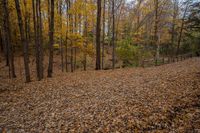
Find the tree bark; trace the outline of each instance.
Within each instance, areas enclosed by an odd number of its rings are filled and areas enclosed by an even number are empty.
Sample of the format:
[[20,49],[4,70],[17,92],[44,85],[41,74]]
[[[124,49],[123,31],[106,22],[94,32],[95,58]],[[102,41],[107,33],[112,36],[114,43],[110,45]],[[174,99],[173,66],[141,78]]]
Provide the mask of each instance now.
[[60,22],[60,33],[61,31],[60,36],[60,47],[61,61],[61,68],[63,73],[64,71],[64,62],[63,49],[62,36],[62,1],[60,1],[59,6]]
[[11,37],[10,22],[9,17],[8,4],[7,2],[9,1],[3,0],[3,6],[4,18],[3,22],[4,20],[4,31],[6,47],[7,64],[9,67],[9,76],[12,78],[16,78],[15,69],[14,63],[13,48],[11,41]]
[[[71,39],[70,42],[70,55],[71,53],[70,58],[70,62],[71,72],[74,72],[74,64],[73,66],[74,58],[74,49],[73,44]],[[69,21],[70,25],[69,28],[70,26],[70,33],[73,34],[74,32],[74,21],[73,17],[75,17],[71,14],[69,14],[69,18],[70,22]],[[71,9],[71,4],[72,4],[73,4],[73,0],[72,3],[71,2],[70,0],[69,1],[69,6]]]
[[49,28],[50,26],[49,33],[49,58],[48,73],[48,77],[52,77],[53,69],[53,51],[54,37],[54,0],[51,0],[51,5],[50,3],[51,7],[51,12],[50,10],[51,14],[50,21],[49,26],[50,24]]
[[26,82],[30,82],[31,81],[30,76],[29,66],[28,51],[28,46],[24,32],[24,28],[22,19],[22,15],[20,7],[19,0],[15,0],[16,9],[17,11],[18,21],[20,32],[21,37],[21,41],[23,45],[24,59],[25,72]]
[[115,67],[115,4],[114,0],[112,0],[112,17],[113,21],[112,30],[112,46],[113,50],[112,55],[112,69],[116,68]]
[[68,69],[68,40],[69,26],[69,21],[70,17],[69,13],[70,5],[70,1],[66,1],[67,8],[66,6],[67,10],[66,8],[67,20],[66,24],[67,22],[66,27],[67,25],[66,33],[66,37],[65,50],[65,66],[66,72],[70,71]]
[[[3,50],[5,56],[6,64],[5,64],[8,68],[9,66],[9,55],[8,51],[9,51],[7,43],[6,39],[7,41],[6,37],[6,33],[5,30],[6,32],[5,27],[6,27],[5,24],[5,18],[4,16],[3,22],[3,26],[1,32],[2,36],[2,40],[4,49],[3,48],[4,52]],[[10,74],[10,71],[9,72]]]
[[[29,53],[29,52],[28,49],[29,51],[29,47],[28,34],[28,19],[29,15],[28,17],[27,7],[27,3],[26,2],[28,1],[24,0],[24,6],[25,12],[24,19],[24,23],[25,29],[24,27],[25,33],[25,39],[27,46],[27,53]],[[28,58],[28,62],[29,60],[29,54],[27,58]]]
[[[73,65],[74,72],[76,69],[76,65],[77,59],[76,61],[77,51],[77,46],[74,46],[74,65],[73,63],[74,67]],[[78,34],[78,29],[77,18],[77,14],[75,14],[75,18],[74,27],[75,34]]]
[[73,63],[74,59],[74,48],[72,46],[72,40],[71,42],[70,46],[71,44],[70,49],[70,55],[71,53],[70,58],[70,65],[71,71],[73,74],[74,70],[74,65]]
[[101,68],[101,45],[100,47],[101,43],[100,45],[101,41],[100,43],[101,28],[101,0],[97,0],[97,18],[96,33],[96,70],[100,70]]
[[154,2],[155,6],[155,21],[154,34],[154,40],[156,47],[157,45],[156,52],[156,60],[158,60],[159,56],[159,49],[158,36],[158,7],[159,5],[158,0],[154,0],[155,4]]
[[0,28],[0,49],[3,54],[4,52],[4,46],[2,33]]
[[39,57],[40,63],[39,61],[40,73],[40,78],[42,79],[44,76],[43,59],[44,61],[43,57],[44,58],[43,43],[43,33],[42,29],[43,31],[42,21],[41,6],[41,0],[38,0],[38,4],[39,8],[38,6],[39,14],[39,25],[38,23],[39,27],[39,55],[40,59]]
[[35,0],[32,0],[32,4],[33,14],[33,18],[34,32],[35,47],[36,64],[36,68],[38,81],[39,79],[40,81],[40,76],[39,71],[40,73],[39,60],[39,51],[38,46],[39,48],[38,39],[38,33],[37,35],[38,31],[36,20],[36,11],[35,4]]
[[180,44],[182,39],[182,35],[184,26],[184,23],[186,15],[189,5],[189,1],[187,1],[186,7],[184,11],[183,17],[181,22],[180,33],[179,34],[177,48],[176,55],[178,55],[180,51]]
[[[35,4],[35,0],[32,0],[33,16],[34,28],[34,32],[35,48],[36,60],[36,64],[37,76],[38,80],[41,80],[43,77],[43,50],[42,45],[43,41],[42,32],[42,26],[41,9],[41,2],[40,0],[36,0],[36,2]],[[36,4],[36,6],[34,5]]]
[[[83,63],[84,71],[86,71],[87,67],[87,49],[86,51],[88,43],[88,42],[87,38],[88,40],[87,36],[88,38],[88,18],[86,14],[84,24],[84,37],[86,38],[85,41],[86,39],[84,47],[85,48],[84,53],[84,62]],[[87,11],[86,8],[87,4],[87,0],[85,0],[85,13]]]
[[104,53],[105,39],[105,14],[106,10],[105,12],[106,4],[106,0],[104,0],[103,5],[103,29],[102,42],[102,70],[104,67],[104,59],[105,53]]
[[176,9],[177,5],[177,0],[174,0],[173,7],[173,14],[172,27],[171,41],[172,46],[174,44],[175,30],[175,22],[177,14],[177,7]]

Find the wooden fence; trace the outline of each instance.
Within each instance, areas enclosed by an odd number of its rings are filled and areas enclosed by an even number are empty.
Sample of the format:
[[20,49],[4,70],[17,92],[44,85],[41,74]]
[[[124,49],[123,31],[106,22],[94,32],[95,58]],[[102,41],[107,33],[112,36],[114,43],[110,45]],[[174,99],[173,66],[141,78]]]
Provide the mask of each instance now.
[[146,59],[142,60],[141,64],[139,64],[143,67],[159,66],[162,65],[171,63],[176,62],[182,61],[186,59],[195,57],[200,56],[200,50],[196,50],[198,51],[191,52],[189,53],[176,56],[172,56],[164,57],[157,59]]

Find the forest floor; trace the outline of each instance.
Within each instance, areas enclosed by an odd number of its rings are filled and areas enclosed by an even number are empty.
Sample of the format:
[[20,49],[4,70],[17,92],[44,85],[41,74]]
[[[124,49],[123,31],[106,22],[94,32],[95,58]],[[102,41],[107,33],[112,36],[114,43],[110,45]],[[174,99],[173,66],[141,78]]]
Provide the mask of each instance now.
[[[184,61],[151,68],[131,68],[103,71],[93,71],[69,73],[60,74],[50,79],[45,79],[41,81],[34,81],[28,84],[22,83],[18,79],[12,80],[5,79],[2,75],[0,78],[0,132],[3,130],[19,132],[67,132],[125,132],[186,132],[200,132],[200,58],[192,58]],[[4,71],[1,68],[0,72]]]

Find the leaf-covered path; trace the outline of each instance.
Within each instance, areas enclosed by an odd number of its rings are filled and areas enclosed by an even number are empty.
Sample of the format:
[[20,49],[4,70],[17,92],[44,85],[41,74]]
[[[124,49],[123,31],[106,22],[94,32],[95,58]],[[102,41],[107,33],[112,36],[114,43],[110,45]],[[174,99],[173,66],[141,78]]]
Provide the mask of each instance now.
[[171,131],[186,132],[200,131],[200,58],[194,58],[185,61],[151,68],[140,68],[120,69],[112,71],[94,71],[80,72],[65,74],[41,81],[36,81],[29,84],[23,84],[18,81],[9,81],[4,79],[0,79],[0,128],[11,129],[17,132],[98,132],[114,132],[159,131],[167,132]]

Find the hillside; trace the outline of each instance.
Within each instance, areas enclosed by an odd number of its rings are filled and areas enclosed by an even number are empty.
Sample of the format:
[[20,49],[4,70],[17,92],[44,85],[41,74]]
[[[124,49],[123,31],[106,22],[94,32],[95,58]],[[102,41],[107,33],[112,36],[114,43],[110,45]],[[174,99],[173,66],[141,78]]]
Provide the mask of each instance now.
[[12,81],[0,77],[0,130],[12,130],[16,132],[60,132],[115,132],[160,131],[167,132],[171,131],[184,132],[200,131],[200,58],[194,58],[180,62],[156,67],[146,68],[131,68],[103,71],[93,71],[69,73],[60,74],[51,79],[45,79],[41,81],[36,81],[26,84],[21,82],[17,79]]

